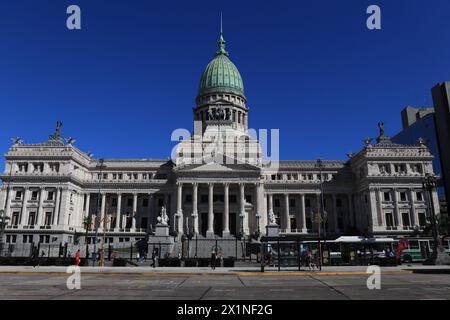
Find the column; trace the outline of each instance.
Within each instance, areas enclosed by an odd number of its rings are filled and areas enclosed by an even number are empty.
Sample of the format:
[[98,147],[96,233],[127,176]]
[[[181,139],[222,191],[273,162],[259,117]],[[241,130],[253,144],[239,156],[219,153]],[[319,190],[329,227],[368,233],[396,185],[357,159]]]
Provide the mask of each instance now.
[[290,214],[289,209],[289,194],[286,193],[284,196],[285,200],[285,210],[284,214],[285,224],[285,228],[286,232],[290,232],[291,230]]
[[100,218],[100,228],[106,228],[105,219],[106,201],[106,193],[102,193],[101,207]]
[[273,194],[269,194],[268,197],[269,209],[269,213],[273,213]]
[[410,189],[409,192],[409,198],[411,206],[411,226],[419,226],[419,221],[417,212],[415,206],[415,200],[414,193],[413,189]]
[[335,233],[339,233],[338,219],[337,204],[336,194],[332,194],[332,198],[333,216],[333,230]]
[[262,211],[264,210],[263,201],[264,192],[263,185],[262,183],[256,183],[255,188],[255,193],[256,211],[256,215],[259,215],[259,220],[255,219],[256,221],[255,228],[252,232],[258,231],[263,232],[267,223],[267,215]]
[[117,195],[117,204],[116,219],[115,228],[117,231],[120,227],[120,221],[121,215],[122,199],[122,195],[123,194],[119,193]]
[[27,212],[27,204],[30,192],[31,191],[27,188],[24,188],[24,194],[23,198],[22,207],[20,218],[19,226],[23,226],[26,224],[28,224],[26,220]]
[[246,203],[245,196],[245,186],[244,182],[239,184],[240,190],[240,221],[241,225],[240,228],[240,232],[244,232],[244,235],[249,233],[248,230],[248,219],[247,215],[245,211],[245,201]]
[[214,236],[214,210],[213,205],[214,207],[213,200],[214,189],[214,185],[213,183],[209,183],[208,185],[209,187],[208,210],[208,219],[207,238],[208,236],[210,237]]
[[40,189],[39,198],[39,206],[37,212],[37,222],[36,222],[39,227],[44,225],[45,219],[45,213],[43,208],[43,204],[45,196],[45,189],[43,188]]
[[86,196],[85,213],[85,217],[89,217],[90,211],[90,198],[91,194],[89,193],[88,192]]
[[300,203],[301,217],[302,233],[307,233],[306,219],[306,215],[305,198],[305,194],[301,194],[300,197]]
[[176,218],[175,224],[176,230],[179,234],[183,234],[183,212],[182,210],[183,196],[182,194],[183,184],[179,182],[177,184],[178,189],[177,194],[177,211],[175,216]]
[[229,225],[229,183],[225,183],[224,186],[224,204],[223,223],[223,236],[227,236],[230,234]]
[[136,229],[136,225],[137,209],[138,194],[137,193],[133,193],[133,204],[132,221],[132,230],[134,230]]
[[[323,214],[323,212],[325,208],[322,208],[321,195],[321,193],[316,193],[316,211],[314,211],[312,212],[313,224],[313,230],[315,227],[316,231],[319,231],[319,227],[321,232],[322,230],[321,226],[317,221],[317,215],[319,214]],[[324,227],[325,228],[327,228],[327,225],[325,220]],[[327,220],[330,219],[329,215],[328,217],[327,215]],[[324,200],[325,202],[325,197]]]
[[53,224],[54,226],[58,225],[59,219],[60,210],[61,196],[61,190],[62,189],[58,188],[56,190],[56,198],[54,211],[53,216]]
[[379,223],[381,227],[385,230],[386,229],[386,225],[385,216],[383,213],[383,193],[382,189],[379,189],[377,195],[378,193],[378,200],[377,198],[379,214],[378,216],[379,218]]
[[399,230],[403,229],[403,225],[402,218],[399,211],[398,196],[398,192],[395,188],[393,191],[394,197],[394,203],[395,207],[394,209],[395,215],[394,213],[395,224]]
[[5,200],[5,202],[6,216],[10,218],[9,223],[9,225],[12,225],[12,218],[11,203],[13,196],[14,191],[12,187],[10,187],[9,190],[6,191],[7,195],[7,197]]
[[352,196],[351,194],[347,194],[348,202],[348,211],[349,213],[348,226],[353,226],[354,222],[354,219],[353,214],[354,216],[353,209]]
[[193,224],[193,230],[194,234],[198,234],[198,185],[197,183],[193,183],[193,195],[192,204],[193,208],[192,212]]

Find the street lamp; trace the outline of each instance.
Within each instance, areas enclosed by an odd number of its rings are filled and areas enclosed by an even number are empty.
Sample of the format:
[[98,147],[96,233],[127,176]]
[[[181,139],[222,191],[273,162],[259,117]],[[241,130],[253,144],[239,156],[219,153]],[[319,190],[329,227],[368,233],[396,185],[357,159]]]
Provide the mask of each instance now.
[[423,188],[427,190],[428,197],[431,217],[430,216],[431,222],[434,241],[433,255],[430,262],[435,265],[439,264],[443,264],[450,259],[449,258],[448,255],[444,252],[440,250],[441,246],[439,236],[439,231],[436,222],[436,216],[434,208],[433,192],[437,185],[438,179],[434,174],[429,174],[428,172],[425,176],[422,182]]
[[255,217],[256,217],[257,229],[256,233],[255,231],[256,240],[260,238],[261,233],[260,226],[260,220],[262,217],[263,216],[259,213],[257,213]]
[[97,211],[95,227],[95,237],[93,255],[93,265],[94,267],[96,262],[98,235],[98,233],[99,225],[101,217],[99,217],[99,215],[101,210],[100,205],[101,207],[101,193],[102,189],[103,169],[105,168],[104,163],[104,159],[99,159],[99,164],[96,168],[100,170],[99,185],[97,201]]

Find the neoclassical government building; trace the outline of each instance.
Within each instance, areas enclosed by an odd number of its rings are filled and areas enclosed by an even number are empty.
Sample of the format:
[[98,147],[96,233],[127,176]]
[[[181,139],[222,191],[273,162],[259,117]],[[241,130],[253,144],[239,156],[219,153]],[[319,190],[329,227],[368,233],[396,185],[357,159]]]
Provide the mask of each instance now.
[[[62,137],[61,122],[46,143],[28,144],[17,137],[5,156],[5,171],[1,178],[0,208],[4,208],[9,219],[6,229],[6,242],[11,243],[48,243],[53,239],[67,243],[91,241],[97,225],[108,243],[131,242],[152,236],[158,217],[163,209],[168,213],[171,235],[196,234],[205,238],[265,235],[269,218],[279,226],[282,235],[289,234],[310,237],[319,232],[315,218],[320,208],[327,213],[326,226],[329,238],[344,235],[384,236],[395,237],[409,234],[425,225],[430,209],[422,184],[423,175],[433,172],[432,155],[422,140],[413,145],[394,144],[385,134],[383,125],[379,123],[379,136],[375,139],[366,139],[360,150],[346,156],[345,160],[324,160],[320,162],[307,160],[265,161],[259,141],[249,134],[249,110],[240,73],[230,59],[221,34],[215,55],[202,74],[193,114],[194,126],[193,134],[179,143],[171,160],[165,159],[94,159],[90,154],[77,149],[74,139]],[[438,201],[435,193],[435,213],[439,212]],[[89,216],[93,222],[86,225]]]

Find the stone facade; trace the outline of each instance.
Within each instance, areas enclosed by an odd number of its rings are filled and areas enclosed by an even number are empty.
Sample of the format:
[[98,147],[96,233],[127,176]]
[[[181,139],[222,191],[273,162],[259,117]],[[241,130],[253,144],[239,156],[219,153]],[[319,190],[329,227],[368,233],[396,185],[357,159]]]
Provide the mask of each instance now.
[[[269,218],[273,213],[281,235],[290,234],[308,237],[317,235],[318,231],[315,215],[321,207],[327,213],[326,226],[327,237],[336,237],[341,235],[394,236],[408,235],[424,226],[430,211],[422,183],[425,174],[433,172],[431,153],[423,143],[412,145],[395,144],[385,135],[382,126],[376,142],[367,139],[362,149],[345,160],[303,161],[279,161],[276,167],[264,162],[259,142],[249,134],[248,121],[249,110],[243,91],[242,79],[229,58],[222,35],[213,65],[202,78],[193,116],[195,123],[193,136],[177,145],[175,160],[159,159],[95,159],[75,146],[73,139],[64,139],[60,134],[61,123],[47,142],[40,144],[26,144],[17,138],[5,156],[6,164],[0,196],[0,208],[4,208],[10,219],[6,231],[7,243],[49,243],[55,241],[74,243],[92,243],[96,226],[108,243],[131,242],[153,236],[158,217],[163,207],[167,210],[171,235],[193,234],[212,239],[216,237],[232,238],[238,235],[266,235]],[[233,81],[228,81],[220,70],[230,70],[228,77],[235,77]]]

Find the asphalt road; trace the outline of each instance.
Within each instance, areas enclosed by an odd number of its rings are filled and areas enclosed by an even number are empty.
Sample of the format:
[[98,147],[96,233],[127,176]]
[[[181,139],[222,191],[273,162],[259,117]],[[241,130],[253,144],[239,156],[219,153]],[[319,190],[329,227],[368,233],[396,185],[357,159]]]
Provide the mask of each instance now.
[[0,299],[44,299],[48,300],[71,299],[121,299],[148,299],[155,300],[162,299],[201,300],[269,300],[284,299],[288,300],[317,299],[323,300],[330,299],[336,300],[349,299],[404,299],[408,300],[421,299],[450,299],[450,275],[398,273],[382,275],[380,290],[369,290],[366,285],[367,275],[306,275],[302,276],[216,275],[127,275],[81,275],[81,290],[68,290],[66,284],[67,276],[42,274],[0,274]]

